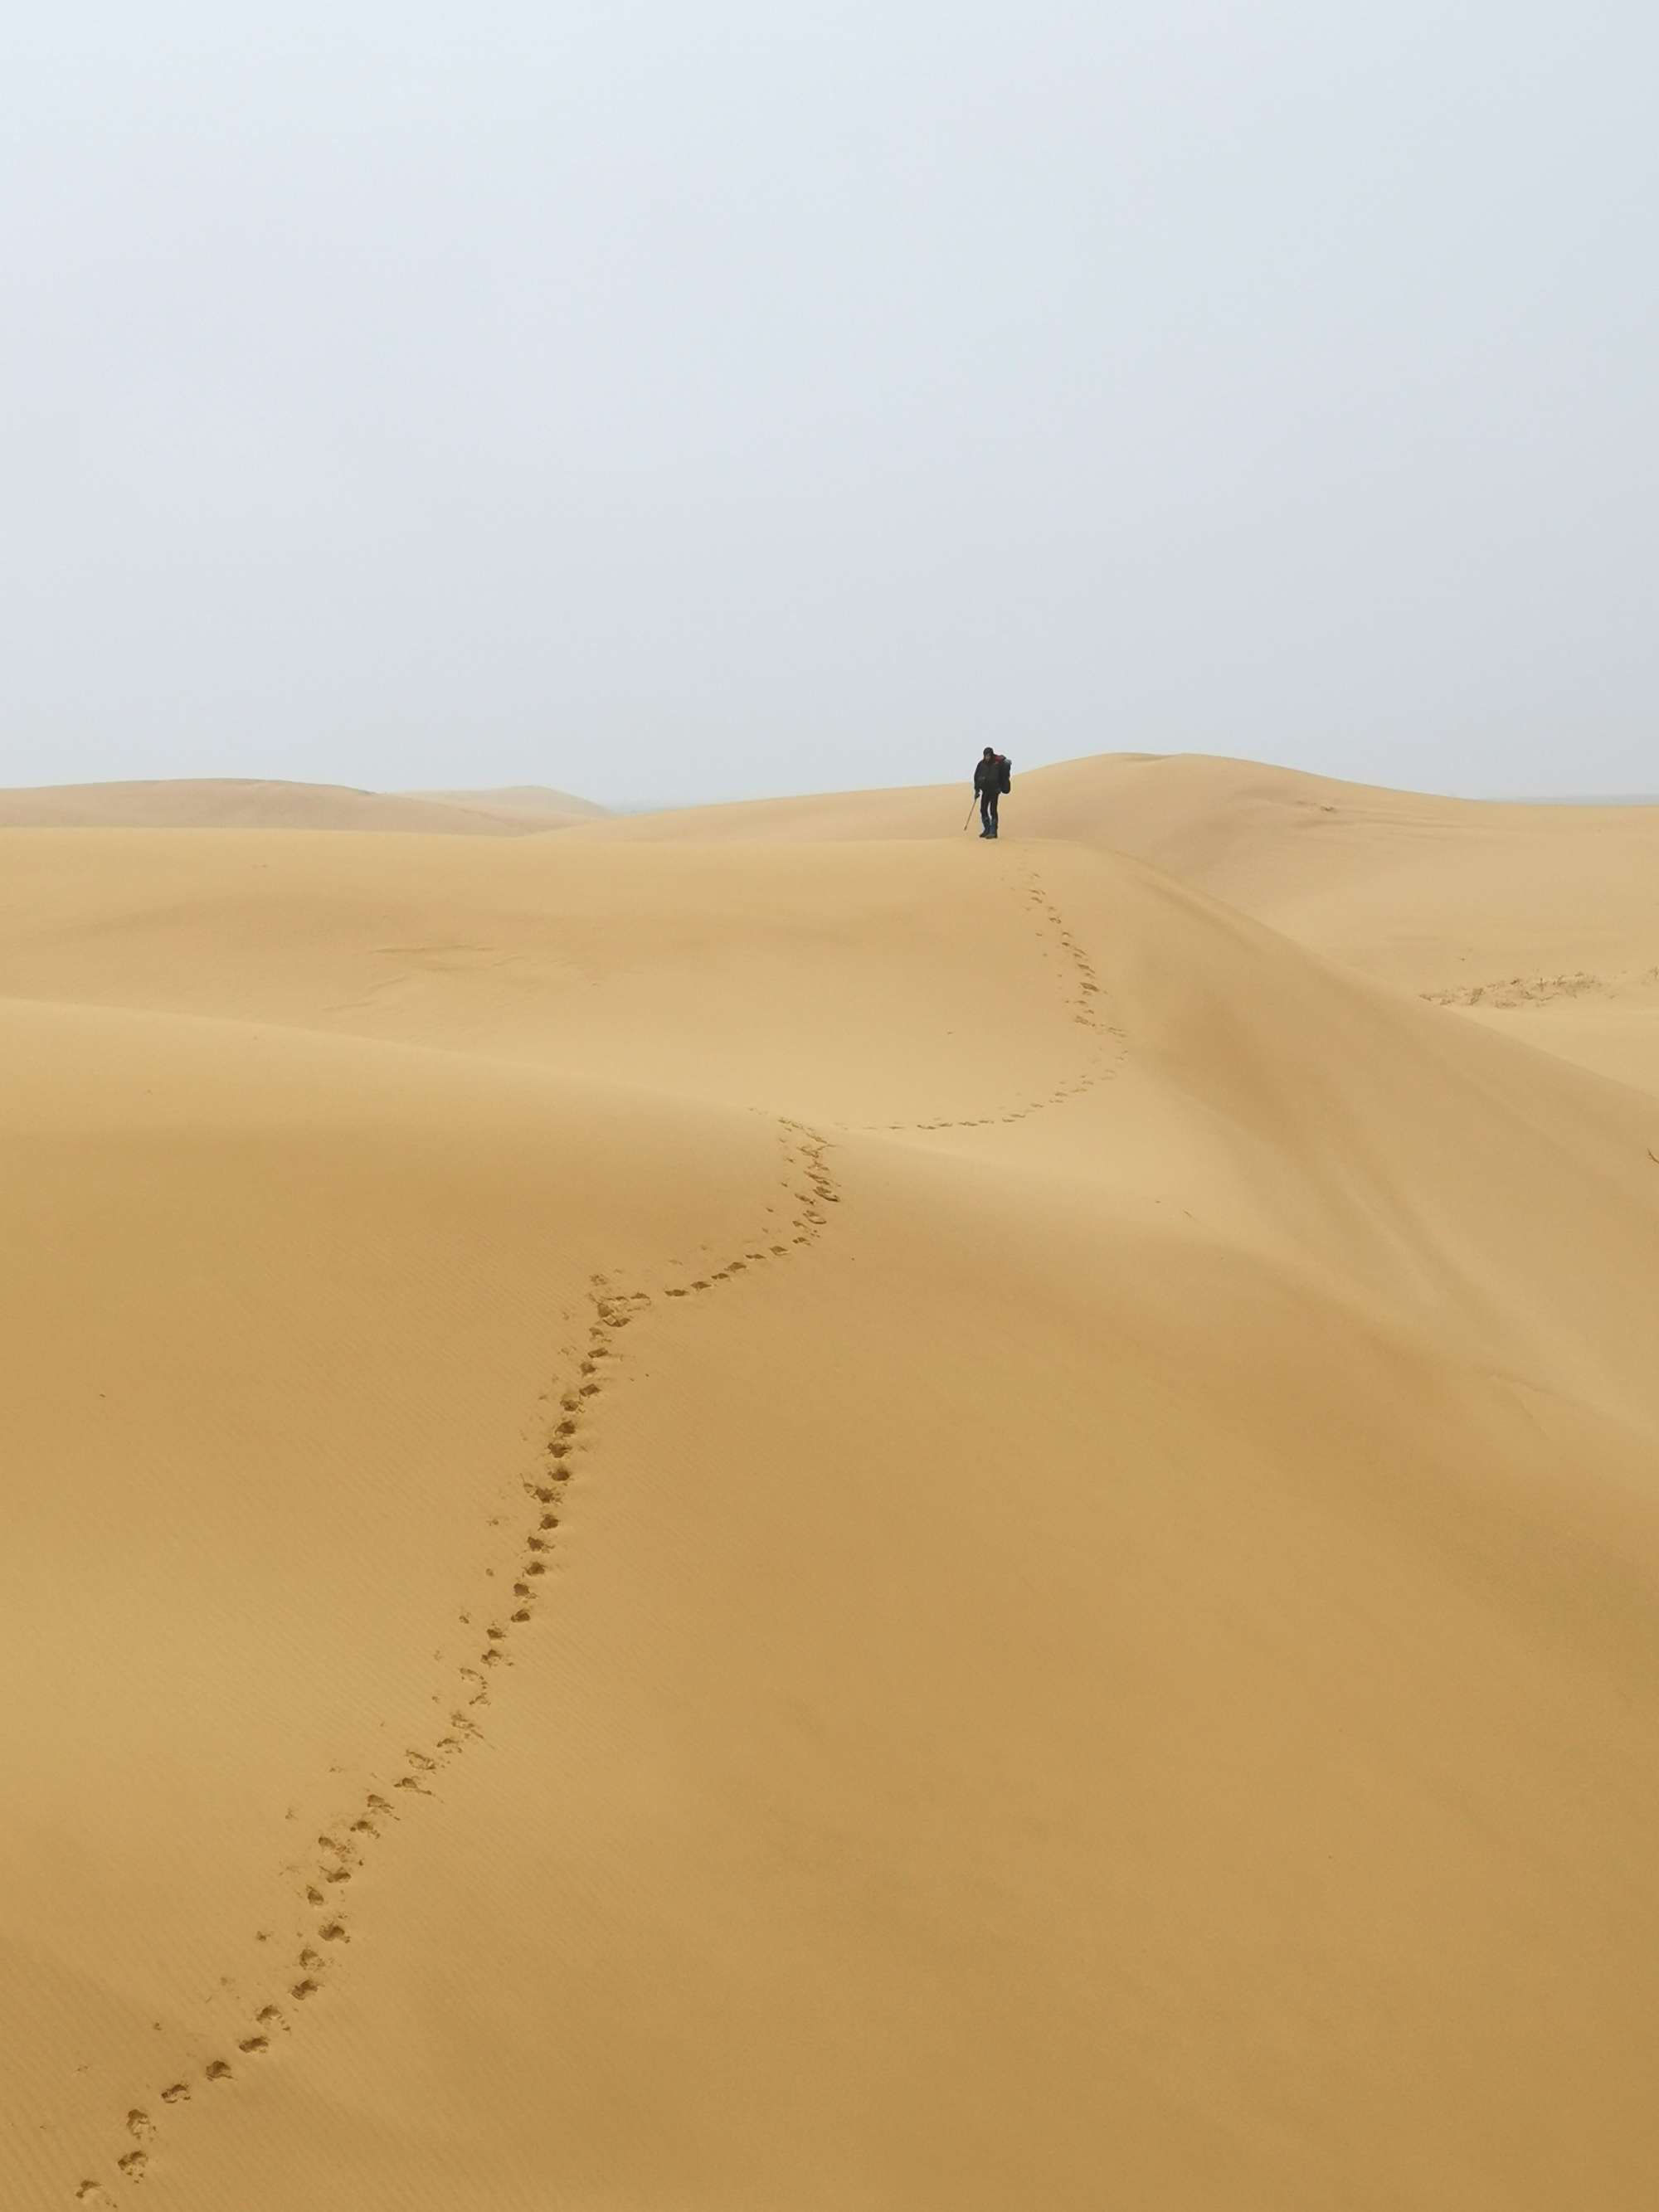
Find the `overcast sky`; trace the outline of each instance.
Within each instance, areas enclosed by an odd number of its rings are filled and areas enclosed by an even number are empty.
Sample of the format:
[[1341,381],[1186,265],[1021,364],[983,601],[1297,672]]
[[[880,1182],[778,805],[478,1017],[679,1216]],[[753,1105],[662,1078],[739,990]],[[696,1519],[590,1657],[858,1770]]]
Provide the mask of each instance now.
[[1653,110],[1659,13],[1634,0],[57,0],[14,18],[0,64],[0,489],[4,511],[0,782],[227,774],[408,786],[543,781],[613,801],[732,796],[957,776],[992,741],[1025,765],[1104,749],[1237,752],[1375,781],[1494,793],[1659,788],[1659,160]]

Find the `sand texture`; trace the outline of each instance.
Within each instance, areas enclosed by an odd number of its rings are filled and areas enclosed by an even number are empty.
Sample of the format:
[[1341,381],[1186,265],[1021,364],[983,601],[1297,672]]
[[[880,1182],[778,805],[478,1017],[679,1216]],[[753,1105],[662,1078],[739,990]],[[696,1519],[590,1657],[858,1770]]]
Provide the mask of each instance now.
[[0,2206],[15,2212],[1644,2212],[1659,2200],[1659,814],[1456,805],[1224,763],[1110,758],[1019,775],[996,850],[961,831],[964,787],[592,823],[550,836],[155,825],[0,830],[0,1443],[6,1820],[0,1824]]

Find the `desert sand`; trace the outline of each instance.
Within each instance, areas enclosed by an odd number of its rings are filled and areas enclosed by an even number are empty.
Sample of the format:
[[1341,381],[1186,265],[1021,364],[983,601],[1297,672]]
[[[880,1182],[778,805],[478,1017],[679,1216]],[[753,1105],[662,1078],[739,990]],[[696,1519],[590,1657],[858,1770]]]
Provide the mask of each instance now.
[[1113,757],[1017,776],[996,850],[961,831],[966,787],[600,821],[518,836],[194,825],[182,793],[149,824],[0,831],[5,1678],[0,2204],[180,2212],[1636,2212],[1659,2201],[1659,810],[1481,806],[1371,791],[1232,762]]

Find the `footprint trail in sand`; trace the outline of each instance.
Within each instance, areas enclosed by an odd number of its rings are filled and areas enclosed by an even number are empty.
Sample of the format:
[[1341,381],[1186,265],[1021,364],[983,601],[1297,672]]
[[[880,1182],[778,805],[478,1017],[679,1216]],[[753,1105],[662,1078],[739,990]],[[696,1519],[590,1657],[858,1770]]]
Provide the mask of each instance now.
[[[410,1745],[403,1756],[409,1771],[392,1784],[405,1805],[432,1795],[443,1770],[483,1736],[477,1714],[490,1705],[499,1675],[515,1663],[514,1645],[536,1618],[550,1562],[563,1527],[578,1463],[595,1468],[590,1435],[625,1353],[624,1335],[652,1313],[658,1293],[621,1285],[599,1274],[590,1284],[591,1319],[584,1347],[556,1401],[557,1413],[535,1467],[521,1484],[530,1504],[513,1568],[512,1604],[487,1626],[475,1662],[456,1668],[448,1730],[426,1746]],[[281,1997],[261,2002],[236,2046],[237,2057],[255,2063],[265,2057],[335,1977],[352,1939],[346,1903],[349,1886],[368,1874],[374,1853],[401,1814],[380,1790],[367,1787],[353,1810],[319,1834],[303,1897],[314,1916],[314,1940],[300,1949]],[[785,1243],[752,1242],[707,1274],[659,1293],[667,1301],[696,1297],[809,1249],[823,1236],[842,1194],[826,1161],[831,1140],[797,1121],[778,1121],[783,1188],[795,1204]],[[133,2146],[113,2158],[114,2172],[130,2184],[144,2180],[155,2157],[160,2128],[146,2108],[134,2106],[125,2115],[125,2131]],[[181,2074],[157,2092],[161,2104],[174,2108],[191,2103],[196,2080]],[[200,2082],[216,2087],[234,2080],[232,2060],[221,2055],[201,2066]],[[75,2203],[93,2206],[107,2201],[101,2180],[89,2175],[72,2192]]]

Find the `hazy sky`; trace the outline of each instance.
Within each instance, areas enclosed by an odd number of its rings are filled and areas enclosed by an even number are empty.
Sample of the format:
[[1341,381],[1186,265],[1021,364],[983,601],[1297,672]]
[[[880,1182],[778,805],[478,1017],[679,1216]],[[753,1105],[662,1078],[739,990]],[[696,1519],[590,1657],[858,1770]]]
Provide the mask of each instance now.
[[1459,792],[1659,788],[1659,159],[1653,114],[1659,15],[1639,0],[56,0],[15,20],[0,58],[0,489],[5,509],[0,782],[176,775],[271,775],[390,786],[541,781],[610,799],[726,796],[952,776],[993,740],[1025,765],[1097,750],[1211,750]]

